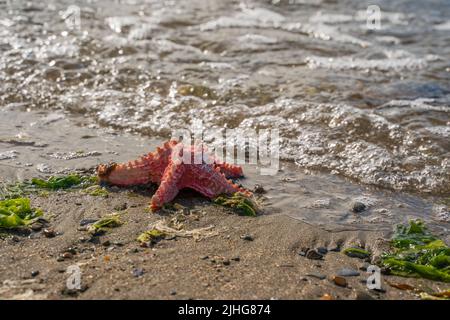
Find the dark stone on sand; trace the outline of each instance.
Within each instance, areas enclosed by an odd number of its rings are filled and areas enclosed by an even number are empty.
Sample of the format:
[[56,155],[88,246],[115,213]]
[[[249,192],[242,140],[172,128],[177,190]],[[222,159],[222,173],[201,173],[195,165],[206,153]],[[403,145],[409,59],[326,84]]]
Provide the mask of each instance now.
[[126,210],[128,206],[127,203],[123,203],[116,205],[114,208],[114,210],[121,211]]
[[225,260],[223,260],[223,264],[226,266],[230,265],[230,261],[227,259]]
[[357,213],[364,212],[362,211],[366,210],[367,206],[364,203],[357,201],[352,204],[352,212]]
[[202,256],[199,258],[202,260],[206,260],[210,257],[206,255]]
[[31,272],[31,276],[34,277],[38,276],[40,272],[38,271],[40,270],[35,270]]
[[262,194],[266,193],[266,191],[263,186],[259,185],[261,184],[256,184],[253,191],[256,194]]
[[108,240],[105,241],[101,244],[106,247],[110,246],[111,244],[112,243]]
[[357,290],[356,293],[355,300],[374,300],[374,299],[370,294],[366,292],[361,290]]
[[178,293],[174,290],[173,289],[170,293],[170,295],[175,295]]
[[348,268],[341,268],[337,273],[338,276],[349,277],[355,276],[359,276],[360,274],[361,273],[356,270]]
[[359,270],[363,271],[367,271],[367,268],[371,265],[367,262],[364,262],[361,266],[360,264]]
[[246,235],[242,235],[241,238],[242,239],[246,241],[252,241],[254,240],[253,236],[249,234],[244,234]]
[[79,225],[82,226],[86,226],[90,224],[92,224],[98,221],[97,219],[84,219],[80,221]]
[[234,257],[233,256],[232,260],[238,262],[240,261],[240,257],[238,256]]
[[314,272],[313,273],[309,273],[305,275],[311,277],[316,278],[322,280],[326,278],[326,276],[322,274]]
[[100,238],[97,236],[93,235],[88,241],[93,244],[100,244]]
[[317,252],[318,252],[323,255],[327,254],[328,253],[328,249],[324,247],[319,247],[317,248]]
[[64,257],[60,256],[58,256],[56,260],[57,262],[61,262],[64,261]]
[[48,238],[52,238],[56,236],[56,234],[55,230],[51,228],[46,228],[48,229],[44,229],[43,234],[44,232],[44,236]]
[[134,269],[132,273],[134,277],[139,277],[144,275],[145,271],[143,269],[137,268],[135,269]]
[[64,259],[71,259],[73,256],[73,254],[69,252],[65,252],[60,256]]
[[332,248],[328,251],[333,252],[340,252],[341,250],[342,249],[338,246]]
[[380,293],[384,293],[387,291],[383,288],[374,288],[376,289],[371,289],[371,291],[374,291]]
[[70,247],[66,249],[65,252],[71,253],[71,254],[75,255],[77,253],[76,248],[72,247]]
[[36,232],[41,230],[43,228],[43,224],[42,224],[38,222],[37,222],[33,224],[32,224],[30,228],[34,231],[36,231]]
[[323,255],[318,252],[316,251],[318,250],[313,249],[309,250],[306,254],[306,258],[314,260],[321,260],[323,257]]

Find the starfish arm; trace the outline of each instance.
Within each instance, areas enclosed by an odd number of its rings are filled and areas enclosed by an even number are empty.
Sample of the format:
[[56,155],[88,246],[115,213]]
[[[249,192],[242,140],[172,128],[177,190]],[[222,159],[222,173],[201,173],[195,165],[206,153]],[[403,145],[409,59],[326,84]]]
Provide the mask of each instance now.
[[137,160],[128,162],[129,163],[118,164],[114,163],[105,165],[99,165],[97,169],[97,175],[100,181],[107,182],[114,185],[123,186],[128,186],[140,184],[145,184],[151,182],[150,174],[149,173],[151,169],[149,165],[150,163],[147,155]]
[[238,178],[243,176],[243,171],[241,166],[234,165],[226,163],[215,163],[215,167],[220,169],[219,170],[225,175],[226,178]]
[[191,165],[188,171],[184,175],[180,184],[180,188],[190,188],[195,190],[207,197],[213,198],[221,194],[231,194],[237,192],[242,192],[249,196],[249,192],[232,183],[230,180],[227,180],[224,174],[220,172],[220,169],[204,164],[202,165]]
[[107,182],[114,185],[123,186],[129,186],[133,185],[146,184],[150,182],[159,183],[163,174],[164,170],[167,166],[172,149],[177,143],[176,141],[172,140],[165,143],[160,147],[158,147],[155,151],[143,156],[137,160],[121,164],[112,163],[110,164],[97,166],[97,174],[100,181]]
[[159,187],[156,192],[152,197],[150,206],[153,212],[154,211],[162,207],[163,204],[172,201],[178,193],[179,189],[178,184],[185,171],[185,167],[181,162],[175,161],[170,160],[169,164],[164,171]]

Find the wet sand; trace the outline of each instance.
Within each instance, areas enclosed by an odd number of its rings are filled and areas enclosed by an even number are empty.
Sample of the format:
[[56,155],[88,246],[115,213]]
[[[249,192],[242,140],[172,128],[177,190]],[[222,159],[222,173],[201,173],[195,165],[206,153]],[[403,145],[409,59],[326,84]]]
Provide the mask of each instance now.
[[[50,225],[57,233],[56,237],[48,238],[40,231],[25,235],[3,235],[0,250],[0,299],[7,299],[185,299],[319,299],[326,293],[337,299],[417,299],[418,295],[390,287],[386,281],[409,284],[417,288],[434,291],[446,289],[445,284],[421,279],[413,279],[382,275],[382,291],[368,290],[364,282],[369,275],[362,269],[368,264],[360,259],[348,257],[341,252],[327,252],[322,260],[312,260],[298,254],[305,248],[326,247],[330,249],[339,246],[343,248],[356,244],[365,247],[377,255],[385,243],[382,235],[376,232],[347,232],[331,233],[284,216],[241,217],[190,193],[183,193],[176,201],[190,209],[183,216],[186,230],[202,227],[212,226],[217,235],[205,239],[181,238],[162,240],[148,248],[141,247],[135,238],[142,232],[147,230],[150,223],[159,219],[170,218],[165,213],[151,214],[146,210],[148,199],[146,194],[130,196],[128,191],[113,192],[105,199],[73,192],[65,194],[54,194],[46,198],[32,198],[33,204],[51,214]],[[122,214],[123,225],[108,232],[104,235],[92,238],[86,231],[80,231],[80,221],[99,217],[124,207]],[[66,282],[70,275],[66,272],[72,265],[79,265],[81,272],[81,290],[67,290]],[[331,278],[344,267],[361,272],[359,276],[345,277],[349,285],[341,287],[333,283]],[[66,252],[72,252],[72,257],[58,258]]]
[[[0,239],[0,299],[254,299],[318,299],[327,293],[334,299],[418,299],[416,294],[391,287],[387,282],[409,284],[418,289],[429,291],[440,291],[448,288],[446,284],[419,279],[411,279],[382,275],[382,291],[368,290],[365,281],[369,275],[365,270],[369,262],[349,257],[338,251],[329,251],[319,260],[310,259],[299,254],[307,248],[344,248],[357,245],[371,251],[373,260],[385,249],[390,233],[386,231],[330,231],[289,217],[280,212],[265,212],[257,217],[242,217],[227,209],[215,205],[193,192],[184,191],[174,201],[185,207],[184,211],[149,213],[148,202],[155,189],[150,187],[137,190],[110,188],[106,198],[86,194],[79,190],[31,196],[32,205],[42,209],[49,224],[40,230],[25,232],[2,231]],[[13,158],[0,163],[2,182],[79,170],[84,172],[92,170],[96,164],[111,159],[122,161],[130,159],[153,148],[159,141],[100,129],[77,126],[77,120],[45,114],[5,111],[8,122],[14,124],[17,130],[10,130],[11,137],[2,132],[2,152],[12,151]],[[149,247],[141,247],[135,238],[142,232],[147,230],[152,222],[173,218],[183,221],[185,231],[211,226],[215,235],[204,239],[183,238],[165,239]],[[92,237],[82,226],[86,220],[94,220],[118,211],[124,224],[100,236]],[[81,273],[81,290],[67,290],[68,268],[75,265],[79,266]],[[331,280],[343,267],[358,272],[358,276],[346,276],[347,286],[341,288]],[[56,236],[48,239],[44,234],[44,228],[55,230]],[[75,154],[68,153],[67,149],[78,150]]]

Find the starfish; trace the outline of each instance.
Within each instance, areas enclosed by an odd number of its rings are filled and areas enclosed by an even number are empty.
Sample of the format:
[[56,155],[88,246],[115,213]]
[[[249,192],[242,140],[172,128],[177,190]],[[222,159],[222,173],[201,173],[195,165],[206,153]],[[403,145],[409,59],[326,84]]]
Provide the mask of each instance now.
[[[238,186],[226,178],[237,178],[244,175],[241,167],[222,162],[206,152],[206,148],[203,144],[186,147],[180,142],[172,140],[165,143],[155,151],[143,156],[136,160],[121,164],[112,163],[98,166],[97,173],[100,182],[106,182],[113,185],[122,186],[140,185],[150,183],[160,184],[151,200],[150,208],[154,211],[162,207],[162,205],[173,200],[182,188],[191,188],[211,199],[223,194],[230,194],[239,192],[249,196],[250,192]],[[195,157],[200,157],[201,161],[190,163],[183,163],[183,152],[188,152]]]

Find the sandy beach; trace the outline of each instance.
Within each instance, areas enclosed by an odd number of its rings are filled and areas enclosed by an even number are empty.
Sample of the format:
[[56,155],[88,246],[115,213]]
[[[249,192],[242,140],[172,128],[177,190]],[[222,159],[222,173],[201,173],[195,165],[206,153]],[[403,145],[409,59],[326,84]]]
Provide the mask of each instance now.
[[[0,2],[0,299],[92,300],[97,299],[205,299],[438,300],[450,299],[450,1],[446,0],[340,0],[188,0],[166,1],[144,0],[56,0],[52,1],[4,0]],[[206,149],[211,152],[198,163],[177,162],[181,145],[192,149],[197,161]]]
[[[43,210],[45,220],[30,228],[18,231],[2,230],[0,241],[0,299],[321,299],[418,299],[417,291],[439,292],[446,288],[446,284],[422,279],[404,278],[382,274],[382,290],[369,290],[365,282],[369,276],[366,269],[387,247],[391,231],[341,231],[331,232],[280,213],[264,212],[256,217],[239,216],[232,210],[214,204],[194,192],[184,191],[176,198],[177,208],[150,213],[148,203],[156,188],[149,186],[140,189],[108,187],[106,197],[89,195],[83,190],[61,191],[30,195],[32,206]],[[46,138],[53,148],[78,150],[89,145],[67,147],[68,138],[76,135],[89,136],[93,129],[77,126],[75,120],[63,118],[48,122],[46,114],[18,113],[11,111],[7,115],[15,118],[16,127],[25,122],[21,130],[30,133],[20,141],[10,142],[2,131],[3,145],[17,150],[17,158],[10,160],[11,165],[31,161],[35,165],[19,169],[5,165],[0,167],[3,177],[9,177],[8,181],[50,174],[36,173],[36,164],[48,153],[47,147],[39,145]],[[140,138],[123,135],[122,139],[135,139],[136,143],[120,156],[116,154],[107,132],[88,139],[73,139],[86,142],[98,150],[102,148],[98,140],[105,141],[111,152],[67,161],[50,160],[48,169],[61,173],[65,170],[92,173],[96,163],[115,157],[126,159],[148,147],[144,144],[139,145]],[[184,231],[208,229],[194,237],[188,236],[167,237],[145,248],[135,239],[157,221],[180,223]],[[86,230],[86,225],[112,213],[119,213],[122,225],[95,237]],[[81,273],[81,290],[68,290],[67,284],[72,266],[78,266]],[[362,247],[372,254],[370,259],[350,258],[341,251],[352,246]],[[347,272],[344,285],[337,285],[332,277]],[[416,290],[401,290],[389,284],[408,284]],[[318,256],[306,255],[309,248],[322,253]],[[132,144],[116,139],[116,148],[122,148],[121,143]],[[30,127],[25,126],[32,118],[36,124]]]

